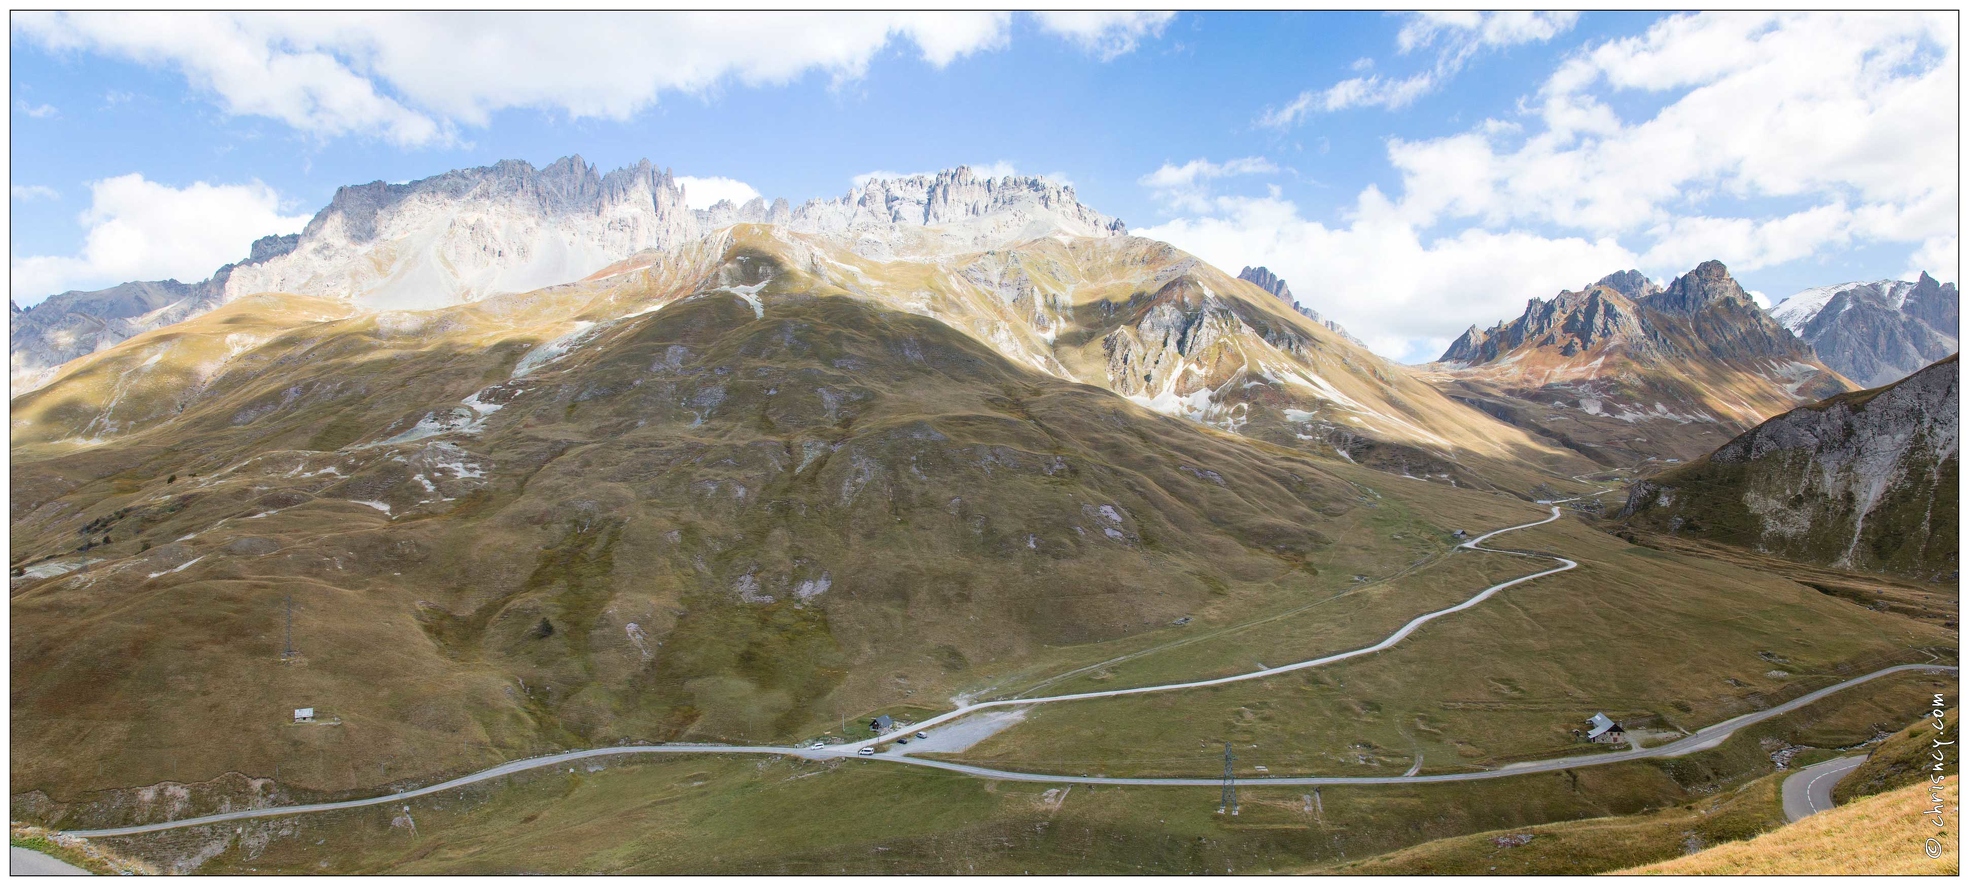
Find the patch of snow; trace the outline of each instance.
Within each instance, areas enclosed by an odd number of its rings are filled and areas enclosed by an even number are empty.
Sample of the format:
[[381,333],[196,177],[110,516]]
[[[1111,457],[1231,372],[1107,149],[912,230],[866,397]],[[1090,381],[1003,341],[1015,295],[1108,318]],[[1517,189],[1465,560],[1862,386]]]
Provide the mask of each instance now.
[[154,579],[166,575],[183,571],[198,562],[205,558],[201,555],[190,560],[174,568],[159,572],[148,574],[147,579]]
[[795,598],[804,600],[824,593],[831,588],[831,574],[824,572],[818,579],[810,579],[801,581],[794,590]]
[[756,318],[763,318],[764,311],[762,300],[758,297],[758,293],[771,282],[771,277],[758,283],[744,286],[729,286],[723,288],[737,295],[748,303],[754,309]]
[[574,330],[548,342],[537,345],[520,358],[511,374],[511,378],[522,378],[541,367],[557,361],[581,346],[585,344],[596,324],[589,321],[575,321]]
[[369,500],[352,500],[352,503],[368,506],[379,510],[386,514],[391,513],[391,506],[384,502]]

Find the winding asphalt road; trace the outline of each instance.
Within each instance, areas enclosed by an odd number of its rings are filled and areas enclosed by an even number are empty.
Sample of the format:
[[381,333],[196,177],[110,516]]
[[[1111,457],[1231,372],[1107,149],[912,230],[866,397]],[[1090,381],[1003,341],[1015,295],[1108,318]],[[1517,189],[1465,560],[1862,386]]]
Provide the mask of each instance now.
[[[565,765],[592,758],[646,754],[765,754],[822,760],[846,758],[926,767],[999,780],[1064,784],[1168,786],[1216,786],[1219,778],[1134,778],[1061,775],[1004,770],[905,756],[892,746],[871,756],[860,756],[861,748],[890,744],[895,735],[848,744],[808,747],[677,744],[596,748],[513,761],[427,787],[374,798],[243,810],[159,823],[68,832],[83,837],[121,836],[234,821],[390,804],[434,794],[520,772]],[[1913,670],[1954,671],[1954,666],[1904,665],[1885,669],[1831,686],[1778,706],[1727,720],[1665,745],[1507,765],[1493,770],[1429,775],[1350,777],[1273,777],[1241,779],[1249,784],[1293,786],[1404,784],[1481,780],[1687,754],[1717,746],[1740,728],[1795,710],[1832,694],[1890,674]],[[1416,617],[1377,644],[1302,662],[1207,680],[1035,698],[997,700],[972,704],[912,725],[910,731],[928,729],[984,710],[1202,688],[1268,677],[1360,657],[1390,648],[1430,621],[1468,609],[1513,586],[1576,568],[1578,564],[1567,558],[1485,548],[1480,544],[1496,535],[1555,522],[1561,514],[1555,503],[1549,518],[1492,531],[1460,545],[1464,549],[1550,558],[1563,565],[1490,586],[1459,604]]]
[[1788,820],[1795,822],[1819,812],[1831,810],[1834,805],[1832,792],[1838,783],[1866,760],[1868,756],[1863,754],[1830,760],[1802,769],[1785,779],[1781,788],[1783,807]]
[[11,845],[10,850],[9,876],[92,876],[91,872],[37,851]]

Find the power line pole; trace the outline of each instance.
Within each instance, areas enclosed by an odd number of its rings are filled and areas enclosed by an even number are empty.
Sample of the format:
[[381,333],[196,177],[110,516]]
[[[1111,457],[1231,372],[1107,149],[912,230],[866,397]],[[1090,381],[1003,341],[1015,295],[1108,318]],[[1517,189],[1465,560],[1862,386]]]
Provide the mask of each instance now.
[[1233,764],[1235,759],[1230,743],[1226,742],[1224,748],[1224,766],[1222,796],[1218,813],[1222,814],[1227,811],[1232,815],[1238,815],[1238,809]]
[[282,656],[283,660],[292,659],[295,655],[292,643],[292,595],[288,594],[285,599],[285,615],[284,646]]

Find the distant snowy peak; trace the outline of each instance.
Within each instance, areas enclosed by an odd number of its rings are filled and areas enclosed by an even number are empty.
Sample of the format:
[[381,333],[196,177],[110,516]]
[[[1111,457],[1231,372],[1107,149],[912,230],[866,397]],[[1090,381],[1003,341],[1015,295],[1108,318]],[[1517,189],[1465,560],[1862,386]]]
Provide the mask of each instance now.
[[[1867,299],[1891,310],[1902,311],[1910,297],[1926,283],[1936,289],[1954,290],[1954,284],[1940,285],[1924,272],[1917,281],[1891,279],[1875,281],[1857,281],[1806,289],[1787,298],[1771,309],[1771,315],[1796,334],[1800,334],[1841,293],[1853,292],[1854,300]],[[1849,300],[1842,307],[1853,303]]]
[[1890,383],[1958,350],[1959,298],[1955,284],[1942,284],[1924,272],[1915,281],[1893,280],[1845,283],[1801,291],[1771,309],[1771,317],[1811,346],[1821,361],[1856,382],[1869,387]]

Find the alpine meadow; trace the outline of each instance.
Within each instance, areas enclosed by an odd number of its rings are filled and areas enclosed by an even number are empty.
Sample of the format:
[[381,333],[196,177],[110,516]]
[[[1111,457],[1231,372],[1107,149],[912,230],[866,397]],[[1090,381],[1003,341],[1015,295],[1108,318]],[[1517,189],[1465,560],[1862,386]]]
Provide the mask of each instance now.
[[1947,12],[81,12],[16,12],[13,28],[9,751],[13,873],[249,875],[1956,874],[1959,609],[1958,14]]

